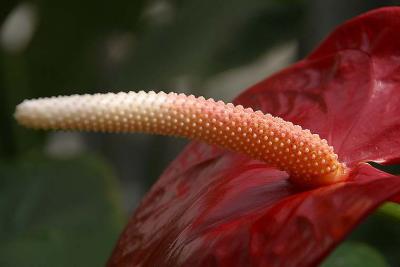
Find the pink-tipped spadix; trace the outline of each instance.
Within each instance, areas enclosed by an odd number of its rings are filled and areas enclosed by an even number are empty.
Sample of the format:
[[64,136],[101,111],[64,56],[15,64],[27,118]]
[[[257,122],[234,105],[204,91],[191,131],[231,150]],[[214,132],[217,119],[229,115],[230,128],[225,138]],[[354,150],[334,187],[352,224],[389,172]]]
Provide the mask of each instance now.
[[38,129],[73,130],[110,132],[140,132],[165,135],[179,136],[202,141],[248,155],[253,158],[262,160],[290,174],[290,179],[298,184],[308,186],[317,186],[334,183],[345,179],[345,165],[339,162],[337,156],[325,140],[314,134],[280,118],[244,107],[203,98],[174,93],[152,92],[146,93],[142,91],[138,93],[133,92],[67,96],[27,100],[17,106],[15,116],[19,123],[25,126]]

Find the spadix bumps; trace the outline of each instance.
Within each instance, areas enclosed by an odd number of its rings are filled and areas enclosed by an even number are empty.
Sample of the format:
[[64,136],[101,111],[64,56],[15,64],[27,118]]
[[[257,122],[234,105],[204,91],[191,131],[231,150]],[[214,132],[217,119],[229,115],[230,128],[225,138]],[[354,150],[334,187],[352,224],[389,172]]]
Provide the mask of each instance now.
[[308,185],[319,185],[335,182],[343,179],[345,166],[337,161],[337,156],[325,140],[321,140],[319,136],[281,119],[252,109],[203,98],[173,93],[167,93],[141,92],[137,93],[133,92],[113,94],[79,95],[64,97],[56,97],[25,101],[17,107],[15,116],[21,124],[33,128],[114,132],[141,132],[177,136],[200,140],[239,152],[247,154],[254,158],[263,160],[291,174],[291,179],[298,183]]

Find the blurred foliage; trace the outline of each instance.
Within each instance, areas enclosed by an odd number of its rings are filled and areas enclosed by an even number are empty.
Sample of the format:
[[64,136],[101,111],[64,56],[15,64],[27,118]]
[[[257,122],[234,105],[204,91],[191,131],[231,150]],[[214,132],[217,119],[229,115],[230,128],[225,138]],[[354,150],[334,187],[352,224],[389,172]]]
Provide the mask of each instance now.
[[19,163],[9,164],[0,163],[0,237],[0,267],[29,266],[102,266],[110,254],[123,223],[122,214],[118,204],[118,194],[114,178],[103,162],[91,157],[82,157],[70,160],[52,160],[40,155],[36,155]]
[[389,266],[385,261],[384,257],[377,251],[371,247],[367,245],[362,243],[352,242],[344,242],[327,258],[321,266],[324,267],[345,267],[349,266],[356,267],[387,267]]
[[[340,5],[334,0],[317,1],[293,0],[146,0],[102,2],[92,0],[82,1],[72,0],[68,1],[34,0],[30,1],[2,0],[0,7],[0,27],[21,4],[28,6],[37,18],[32,37],[23,49],[12,51],[0,45],[0,205],[0,266],[100,266],[104,264],[118,235],[123,220],[121,214],[120,191],[116,189],[116,180],[104,162],[92,157],[82,156],[68,160],[57,160],[32,152],[42,149],[48,141],[46,133],[30,131],[17,126],[12,117],[15,105],[27,98],[67,94],[100,92],[113,90],[170,89],[200,94],[207,80],[220,73],[253,62],[273,47],[300,38],[301,53],[305,53],[340,19],[350,17],[367,8],[395,1],[343,1]],[[147,188],[158,175],[177,149],[178,145],[165,139],[107,135],[85,135],[86,142],[107,157],[114,166],[125,190],[127,182],[136,181],[135,187]],[[345,244],[331,256],[325,266],[367,266],[386,266],[383,257],[394,266],[400,261],[395,251],[400,239],[398,206],[386,206],[360,226]],[[135,194],[128,192],[128,198],[133,199]],[[331,6],[338,6],[332,13]]]
[[171,85],[175,79],[181,76],[189,76],[197,87],[206,76],[249,62],[259,56],[273,46],[296,37],[298,28],[292,25],[298,25],[301,20],[304,6],[301,1],[294,0],[290,1],[274,0],[267,1],[259,0],[244,1],[240,0],[223,0],[213,1],[191,0],[182,2],[174,19],[165,25],[149,29],[142,35],[135,52],[129,59],[127,66],[118,78],[118,82],[124,86],[128,85],[140,88],[158,88]]
[[391,266],[400,266],[400,256],[399,252],[400,244],[400,204],[388,203],[383,206],[376,212],[366,220],[351,234],[350,239],[360,242],[366,243],[372,246],[380,252]]
[[399,252],[400,244],[400,205],[393,203],[386,203],[357,227],[351,234],[332,254],[327,257],[322,265],[324,267],[333,267],[350,266],[355,267],[359,266],[372,267],[389,266],[398,267],[400,263],[400,256]]
[[391,266],[396,267],[400,266],[400,256],[399,252],[400,244],[400,205],[390,202],[385,204],[358,226],[342,244],[330,255],[325,260],[322,266],[326,267],[335,266],[339,267],[344,266]]

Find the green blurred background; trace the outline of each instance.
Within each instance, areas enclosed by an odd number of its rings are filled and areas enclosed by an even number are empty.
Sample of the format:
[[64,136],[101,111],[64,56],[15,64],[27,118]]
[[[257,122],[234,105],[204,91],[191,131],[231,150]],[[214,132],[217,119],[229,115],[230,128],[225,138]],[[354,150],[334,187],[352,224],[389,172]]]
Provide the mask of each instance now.
[[[341,22],[363,12],[380,6],[400,4],[400,1],[344,0],[158,0],[104,1],[48,0],[26,1],[1,0],[0,9],[0,266],[102,266],[108,257],[120,231],[140,199],[185,144],[184,140],[138,134],[130,135],[34,132],[17,126],[12,116],[16,104],[27,98],[125,90],[159,90],[191,93],[229,101],[242,90],[308,53],[330,31]],[[365,222],[329,259],[325,266],[400,266],[400,257],[396,255],[400,248],[400,212],[396,205],[390,203]]]

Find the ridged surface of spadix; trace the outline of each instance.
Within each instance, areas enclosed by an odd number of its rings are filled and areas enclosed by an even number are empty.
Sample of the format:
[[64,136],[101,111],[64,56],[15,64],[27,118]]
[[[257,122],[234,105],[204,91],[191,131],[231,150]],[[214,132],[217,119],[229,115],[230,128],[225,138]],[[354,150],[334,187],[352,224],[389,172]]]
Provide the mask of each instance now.
[[262,160],[279,168],[291,174],[291,179],[299,184],[308,185],[320,185],[332,183],[344,179],[344,165],[338,162],[337,156],[327,142],[311,132],[280,118],[244,107],[200,97],[188,96],[183,94],[144,92],[137,93],[133,92],[113,94],[78,95],[47,98],[32,100],[27,100],[17,106],[15,117],[23,125],[34,128],[43,129],[74,130],[112,132],[141,132],[184,137],[203,141],[249,155],[250,157]]

